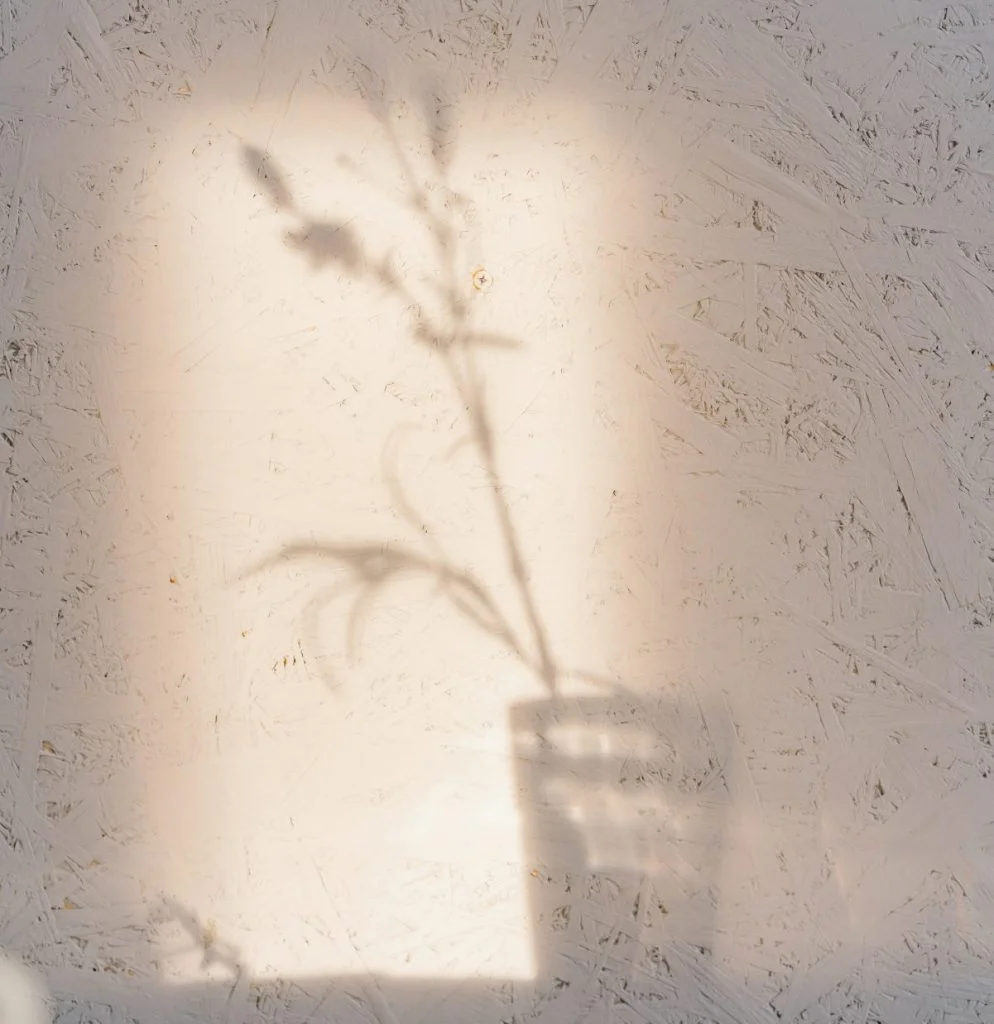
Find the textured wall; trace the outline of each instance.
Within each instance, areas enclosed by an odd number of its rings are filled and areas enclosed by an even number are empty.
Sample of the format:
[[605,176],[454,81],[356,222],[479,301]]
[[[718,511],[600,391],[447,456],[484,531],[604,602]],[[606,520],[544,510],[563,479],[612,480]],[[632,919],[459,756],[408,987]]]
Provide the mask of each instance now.
[[[35,970],[60,1024],[215,1022],[711,1024],[985,1021],[994,998],[994,793],[992,420],[994,269],[990,255],[993,20],[987,5],[733,0],[192,1],[0,0],[0,459],[0,948]],[[28,988],[0,1004],[0,1024],[33,1024]]]

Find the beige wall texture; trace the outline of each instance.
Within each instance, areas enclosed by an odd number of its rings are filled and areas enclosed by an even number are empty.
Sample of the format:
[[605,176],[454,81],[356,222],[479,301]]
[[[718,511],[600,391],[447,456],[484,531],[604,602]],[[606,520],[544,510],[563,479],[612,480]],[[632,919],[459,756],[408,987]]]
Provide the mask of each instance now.
[[994,785],[992,419],[994,271],[991,254],[994,13],[983,4],[758,0],[0,0],[0,1024],[775,1024],[986,1021],[994,998]]

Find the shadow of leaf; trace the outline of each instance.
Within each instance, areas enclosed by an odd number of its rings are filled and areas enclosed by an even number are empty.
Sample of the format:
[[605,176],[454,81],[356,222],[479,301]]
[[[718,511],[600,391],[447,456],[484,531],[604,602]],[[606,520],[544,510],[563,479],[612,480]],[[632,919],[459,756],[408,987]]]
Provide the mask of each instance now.
[[318,270],[332,264],[340,265],[350,272],[355,273],[361,269],[362,259],[362,247],[354,231],[345,223],[318,221],[307,221],[300,228],[286,232],[284,237],[287,244],[304,255],[313,269]]
[[249,144],[242,144],[242,158],[244,166],[249,175],[266,193],[280,211],[292,211],[295,205],[291,191],[285,182],[283,174],[278,168],[270,155],[260,148]]
[[517,338],[493,332],[461,332],[456,330],[442,331],[437,330],[422,318],[415,325],[412,332],[414,339],[418,342],[445,351],[455,346],[464,348],[472,346],[505,350],[515,350],[522,348],[522,342]]
[[359,649],[363,624],[376,597],[389,585],[406,577],[419,577],[434,581],[438,593],[449,600],[453,607],[480,630],[506,645],[526,664],[530,664],[529,657],[486,589],[474,575],[450,565],[443,560],[429,558],[409,549],[382,543],[300,543],[288,545],[275,554],[249,567],[239,577],[244,580],[266,572],[283,563],[305,560],[329,561],[349,571],[355,592],[349,617],[347,647],[350,657]]

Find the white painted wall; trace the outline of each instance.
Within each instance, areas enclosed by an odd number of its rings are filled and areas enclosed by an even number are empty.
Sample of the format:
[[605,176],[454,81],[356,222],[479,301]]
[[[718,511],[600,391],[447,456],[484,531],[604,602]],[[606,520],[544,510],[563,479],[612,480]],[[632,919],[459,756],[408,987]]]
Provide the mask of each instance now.
[[990,388],[992,378],[988,68],[992,31],[982,6],[708,1],[471,4],[60,2],[0,3],[0,238],[4,247],[0,579],[0,945],[45,981],[57,1021],[689,1022],[982,1020],[990,998],[992,659]]

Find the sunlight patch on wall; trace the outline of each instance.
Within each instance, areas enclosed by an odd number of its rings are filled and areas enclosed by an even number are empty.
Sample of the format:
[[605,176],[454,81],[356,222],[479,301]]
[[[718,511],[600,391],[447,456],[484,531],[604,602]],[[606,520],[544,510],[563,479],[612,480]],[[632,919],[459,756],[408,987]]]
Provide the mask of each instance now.
[[[585,628],[576,613],[599,512],[574,501],[611,462],[610,450],[591,448],[586,409],[597,372],[592,342],[603,298],[582,266],[595,208],[583,182],[602,141],[565,108],[516,122],[464,105],[448,117],[467,129],[438,134],[410,105],[376,110],[301,89],[285,118],[214,108],[177,125],[145,190],[153,262],[135,299],[121,307],[121,332],[133,340],[109,374],[141,467],[140,500],[164,540],[161,564],[173,628],[162,651],[146,651],[145,699],[159,726],[143,757],[152,841],[145,848],[147,881],[166,896],[163,969],[173,978],[379,973],[423,978],[534,976],[533,931],[522,882],[532,857],[520,829],[508,708],[546,692],[543,647],[565,647],[564,667]],[[473,286],[480,266],[489,273],[485,289]]]

